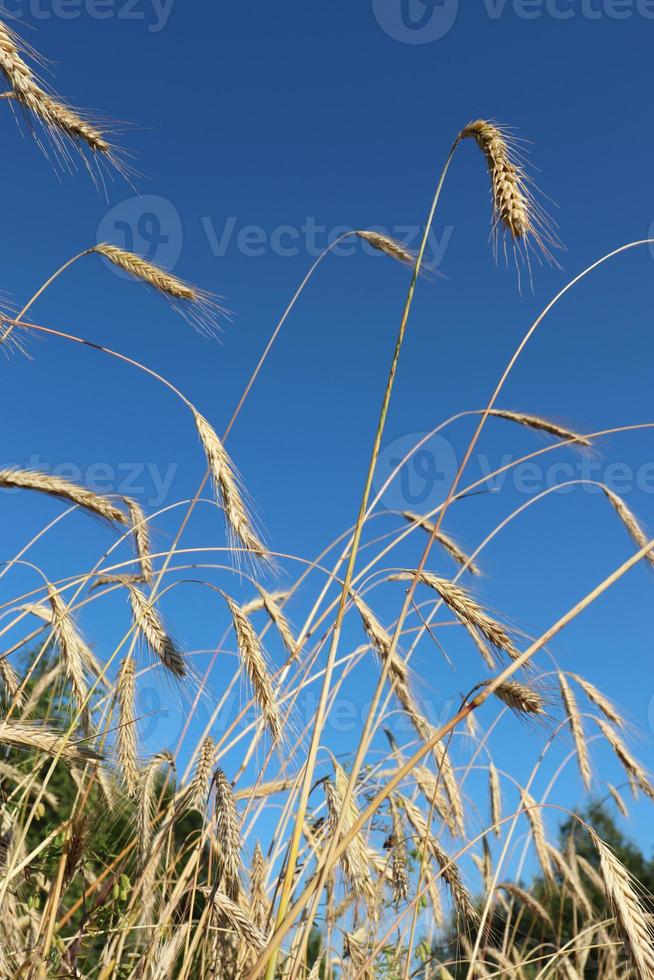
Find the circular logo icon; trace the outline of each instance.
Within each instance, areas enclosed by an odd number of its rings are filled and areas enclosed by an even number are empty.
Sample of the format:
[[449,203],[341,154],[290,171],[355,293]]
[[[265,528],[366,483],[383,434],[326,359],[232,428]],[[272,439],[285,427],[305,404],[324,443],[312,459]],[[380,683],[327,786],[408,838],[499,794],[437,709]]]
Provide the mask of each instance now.
[[425,44],[434,42],[444,37],[452,28],[456,20],[458,12],[459,0],[372,0],[373,12],[378,24],[387,35],[400,42],[410,44]]
[[[168,199],[154,195],[132,197],[120,202],[107,213],[98,227],[97,240],[118,246],[136,254],[165,269],[172,270],[178,262],[182,252],[183,234],[181,219],[178,211]],[[111,263],[107,263],[114,272],[124,278],[130,277]]]
[[383,449],[380,455],[374,479],[375,494],[381,494],[381,502],[387,509],[398,511],[410,510],[423,514],[433,509],[444,500],[455,477],[458,465],[456,453],[450,443],[440,435],[431,435],[427,433],[412,433],[395,440]]

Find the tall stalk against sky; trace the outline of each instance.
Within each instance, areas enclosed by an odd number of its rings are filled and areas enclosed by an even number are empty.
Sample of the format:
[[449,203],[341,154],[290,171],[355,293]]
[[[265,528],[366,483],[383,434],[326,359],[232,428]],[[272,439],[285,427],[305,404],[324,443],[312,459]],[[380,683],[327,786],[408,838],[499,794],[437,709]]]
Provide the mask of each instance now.
[[[382,403],[369,464],[333,628],[320,698],[317,710],[289,849],[277,914],[277,926],[283,921],[289,905],[299,849],[325,716],[346,606],[348,600],[375,471],[379,454],[402,347],[405,337],[418,277],[422,267],[425,252],[446,175],[456,149],[463,137],[459,134],[451,147],[437,185],[416,259],[401,320]],[[273,980],[277,956],[273,953],[267,967],[266,980]]]

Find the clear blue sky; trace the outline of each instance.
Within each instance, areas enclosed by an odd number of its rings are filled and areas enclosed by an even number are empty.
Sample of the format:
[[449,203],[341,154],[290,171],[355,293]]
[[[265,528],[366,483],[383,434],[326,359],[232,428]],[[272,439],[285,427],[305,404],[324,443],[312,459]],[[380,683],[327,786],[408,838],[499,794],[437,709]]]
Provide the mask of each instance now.
[[[34,321],[57,325],[142,360],[177,384],[221,431],[271,330],[311,262],[313,226],[319,247],[338,226],[417,228],[424,219],[438,172],[455,133],[472,117],[494,117],[534,143],[529,151],[567,247],[559,269],[536,268],[533,293],[518,294],[514,272],[494,263],[489,243],[490,207],[484,161],[473,145],[462,146],[449,176],[435,231],[441,277],[420,284],[385,439],[389,459],[411,434],[426,432],[457,411],[480,407],[533,316],[567,279],[612,247],[647,236],[654,218],[651,131],[652,4],[595,0],[589,2],[425,4],[412,0],[413,25],[401,17],[400,0],[317,3],[204,3],[178,0],[164,9],[152,0],[8,3],[6,8],[23,13],[17,28],[55,65],[53,85],[72,102],[125,122],[119,138],[132,157],[134,188],[117,176],[103,197],[85,173],[57,175],[30,138],[20,138],[6,103],[1,161],[5,255],[1,288],[19,304],[64,260],[102,237],[147,250],[179,274],[221,295],[235,315],[216,344],[197,335],[156,296],[120,278],[93,257],[76,266],[34,309]],[[274,549],[311,558],[354,517],[407,281],[406,269],[356,249],[352,256],[329,258],[293,313],[229,442]],[[88,478],[90,466],[103,462],[116,489],[137,463],[175,474],[164,503],[193,494],[205,467],[189,416],[168,392],[124,365],[54,340],[29,343],[33,359],[1,359],[2,462],[50,467],[65,461]],[[526,350],[500,401],[502,407],[543,414],[586,431],[651,421],[653,257],[644,248],[609,263],[562,302]],[[604,499],[579,491],[546,499],[517,520],[484,553],[481,595],[517,627],[537,636],[630,553],[630,542]],[[652,575],[640,567],[558,638],[551,649],[563,666],[586,675],[622,704],[641,733],[640,755],[652,765]],[[644,523],[654,529],[653,437],[647,430],[601,442],[593,476],[613,481],[624,464],[640,488],[613,483]],[[81,570],[99,553],[105,533],[76,515],[31,554],[54,577]],[[166,611],[188,649],[213,648],[226,622],[214,596],[186,588],[172,595]],[[452,510],[446,525],[469,550],[526,496],[508,482],[504,491],[465,502]],[[425,644],[415,663],[424,696],[438,704],[480,679],[473,649],[451,641],[460,674],[452,677],[435,650]],[[52,504],[13,496],[2,503],[2,551],[9,556],[58,509]],[[536,435],[494,422],[479,447],[492,465],[541,445]],[[529,769],[542,743],[507,718],[494,742],[500,761]],[[114,600],[84,623],[111,643],[126,623],[125,606]],[[187,534],[186,545],[223,543],[220,519],[207,508]],[[452,448],[460,456],[472,426],[465,420],[447,431]],[[4,597],[39,582],[32,572],[3,581]],[[397,592],[376,608],[386,622],[398,612]],[[549,455],[582,475],[577,455],[565,450]],[[142,500],[156,507],[158,489],[141,474]],[[574,804],[578,782],[564,779],[559,799]],[[168,739],[179,713],[175,707],[156,735]],[[649,848],[648,813],[638,811],[640,836]],[[176,524],[165,518],[158,540],[164,546]],[[360,692],[372,685],[372,671],[358,675]],[[299,622],[310,595],[290,610]],[[354,628],[345,637],[352,646],[362,638]],[[432,567],[452,571],[437,555]],[[402,559],[417,560],[418,543]]]

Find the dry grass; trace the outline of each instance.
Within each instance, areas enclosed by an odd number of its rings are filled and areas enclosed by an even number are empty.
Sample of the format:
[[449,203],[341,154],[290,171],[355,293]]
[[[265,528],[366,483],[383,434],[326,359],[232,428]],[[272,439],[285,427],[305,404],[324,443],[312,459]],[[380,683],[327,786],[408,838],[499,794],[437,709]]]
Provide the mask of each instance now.
[[[32,533],[18,555],[1,555],[0,768],[0,974],[36,980],[46,977],[250,980],[472,977],[653,977],[652,926],[642,889],[591,828],[598,860],[576,850],[572,834],[555,847],[554,819],[570,813],[570,778],[582,801],[591,784],[628,819],[621,778],[648,804],[654,797],[648,771],[631,750],[621,712],[591,681],[573,672],[577,650],[556,645],[557,634],[641,558],[653,563],[647,534],[623,499],[601,487],[638,551],[546,632],[522,650],[519,608],[504,616],[459,582],[466,572],[480,577],[479,553],[523,508],[508,515],[470,555],[442,529],[452,503],[485,487],[494,474],[466,485],[465,464],[446,498],[428,515],[405,510],[399,527],[378,538],[370,496],[395,375],[424,256],[377,232],[361,231],[358,238],[413,270],[356,525],[321,553],[270,560],[225,442],[201,413],[191,410],[228,531],[206,542],[193,539],[195,514],[206,480],[191,503],[152,516],[134,499],[101,495],[69,481],[32,470],[0,470],[0,490],[29,491],[50,498],[57,514],[71,507],[64,530],[99,517],[94,533],[106,538],[91,568],[75,568],[67,547],[57,547],[58,520]],[[555,243],[508,132],[492,123],[477,120],[455,138],[424,230],[427,242],[449,166],[462,140],[474,139],[484,154],[491,177],[495,224],[522,253]],[[46,91],[29,66],[31,56],[8,28],[0,23],[0,67],[10,87],[7,99],[56,133],[107,157],[112,150],[100,130]],[[126,250],[103,244],[90,249],[179,306],[203,314],[209,295]],[[540,416],[494,408],[487,414],[557,440],[539,452],[560,452],[597,441]],[[206,648],[182,652],[159,613],[180,585],[198,601],[185,607],[195,631],[207,637]],[[557,661],[551,690],[535,671],[518,674],[544,649]],[[514,738],[534,766],[526,774],[508,750]],[[477,649],[494,676],[479,683]],[[44,336],[64,342],[72,337],[43,325]],[[93,622],[98,632],[92,649],[82,635]],[[128,357],[94,346],[93,351],[136,365]],[[574,935],[563,934],[565,911],[570,909]],[[438,719],[423,692],[445,706]],[[307,956],[318,930],[321,955]],[[205,657],[206,673],[192,668],[193,657]],[[171,389],[171,383],[141,364],[148,375]],[[182,713],[182,730],[172,730],[176,710]],[[545,887],[533,889],[534,866]],[[28,552],[38,541],[40,566]]]

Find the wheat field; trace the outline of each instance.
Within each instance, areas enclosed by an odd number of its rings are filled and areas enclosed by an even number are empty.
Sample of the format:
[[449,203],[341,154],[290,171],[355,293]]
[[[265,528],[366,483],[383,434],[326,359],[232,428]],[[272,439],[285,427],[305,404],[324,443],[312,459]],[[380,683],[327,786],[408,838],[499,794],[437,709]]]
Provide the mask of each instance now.
[[[632,736],[618,706],[588,678],[557,665],[552,641],[639,562],[654,564],[653,544],[623,498],[601,483],[607,519],[622,525],[630,555],[539,637],[527,637],[514,622],[515,610],[497,613],[484,596],[484,549],[518,514],[513,511],[469,554],[447,530],[450,510],[497,475],[472,480],[468,466],[484,429],[499,422],[541,436],[527,459],[594,448],[607,432],[580,432],[503,405],[503,388],[526,345],[553,307],[586,276],[620,253],[650,244],[632,241],[599,258],[562,287],[524,334],[484,410],[470,412],[476,425],[448,493],[430,513],[397,512],[392,529],[380,537],[373,520],[384,491],[419,448],[416,443],[379,490],[374,480],[416,290],[422,288],[426,245],[455,157],[474,145],[490,179],[493,245],[527,287],[537,260],[555,261],[558,238],[510,129],[481,119],[462,126],[444,162],[416,255],[385,234],[364,229],[351,233],[404,269],[409,283],[369,457],[361,463],[363,495],[352,501],[353,523],[317,555],[289,556],[259,528],[229,448],[229,434],[285,322],[330,249],[317,260],[274,329],[225,431],[220,434],[192,397],[145,363],[29,316],[36,299],[72,267],[102,258],[171,303],[189,322],[209,335],[223,312],[215,296],[111,242],[89,243],[76,257],[53,256],[57,270],[18,310],[0,314],[4,372],[36,336],[47,344],[74,344],[130,368],[134,386],[146,376],[169,391],[197,434],[197,493],[179,511],[177,535],[162,549],[156,519],[137,499],[102,493],[38,469],[0,469],[0,490],[56,500],[60,514],[100,523],[107,544],[92,568],[60,574],[34,565],[40,585],[16,594],[12,574],[53,531],[56,520],[26,538],[19,553],[1,555],[0,973],[3,977],[174,978],[439,978],[654,977],[652,898],[604,839],[589,810],[572,812],[551,761],[550,747],[562,744],[567,767],[576,769],[579,799],[608,801],[626,817],[628,793],[654,800],[654,784],[631,746]],[[0,23],[0,66],[7,86],[3,96],[20,125],[66,160],[80,154],[92,173],[127,169],[110,133],[47,89],[33,67],[33,53],[6,23]],[[234,669],[221,690],[200,673],[160,611],[165,593],[179,582],[212,593],[224,648],[232,649]],[[148,753],[140,743],[138,693],[156,671],[170,697],[186,704],[194,743],[182,758],[164,748]],[[346,756],[331,744],[330,718],[353,671],[365,667],[365,707]],[[438,725],[424,712],[411,659],[428,646],[455,707]],[[533,742],[536,761],[528,781],[519,781],[506,758],[493,758],[491,734],[500,721]],[[114,648],[82,631],[86,612],[116,595],[123,597],[122,641]],[[182,536],[210,489],[225,523],[200,550],[182,546]],[[445,647],[453,629],[461,635],[479,681],[464,695]],[[604,774],[595,761],[598,743],[610,751],[615,765]],[[318,692],[309,718],[298,707],[307,690]],[[300,623],[288,614],[298,595],[308,611]],[[396,567],[398,547],[414,556],[410,567]],[[552,837],[552,818],[568,827],[565,840]],[[401,741],[389,723],[391,715],[405,719]],[[236,718],[228,714],[234,692],[243,692]],[[534,788],[547,775],[545,795]],[[433,421],[437,432],[452,420]]]

